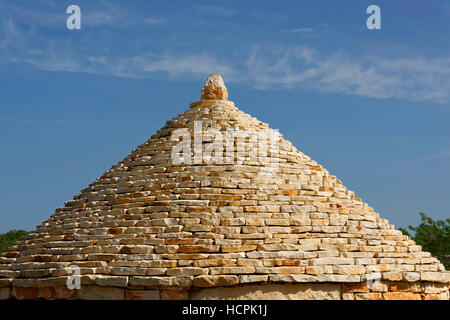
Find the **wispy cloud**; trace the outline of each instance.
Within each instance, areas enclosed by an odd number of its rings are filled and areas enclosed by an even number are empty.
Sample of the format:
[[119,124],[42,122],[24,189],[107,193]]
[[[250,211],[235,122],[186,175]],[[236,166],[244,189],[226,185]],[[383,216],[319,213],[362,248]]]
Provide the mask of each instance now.
[[301,37],[305,39],[317,39],[319,38],[328,32],[327,24],[323,24],[318,27],[313,28],[311,27],[304,27],[298,28],[288,29],[281,31],[284,33],[298,34]]
[[445,152],[443,153],[437,154],[416,159],[388,166],[379,169],[383,171],[389,169],[403,167],[410,165],[412,165],[428,161],[438,159],[450,157],[450,152]]
[[[91,28],[101,27],[118,28],[127,28],[141,23],[154,26],[165,24],[166,20],[156,17],[146,17],[136,12],[130,12],[126,7],[104,1],[99,1],[95,7],[86,6],[82,6],[81,12],[82,20],[82,27]],[[16,22],[33,27],[46,27],[60,29],[64,27],[68,16],[63,6],[55,6],[55,4],[50,2],[44,2],[45,9],[37,10],[28,9],[28,6],[23,4],[9,3],[0,3],[0,15],[3,19],[13,17]]]
[[230,16],[236,14],[238,11],[234,9],[227,8],[222,6],[208,5],[199,5],[194,8],[200,13],[205,14],[223,15],[226,16]]
[[144,23],[150,25],[158,26],[163,25],[166,23],[166,20],[162,18],[148,17],[144,19]]
[[246,68],[256,86],[263,89],[274,87],[294,88],[299,87],[321,92],[349,94],[375,98],[397,98],[417,101],[448,102],[450,90],[450,58],[444,58],[426,59],[421,57],[413,58],[399,58],[395,59],[369,56],[363,57],[355,57],[343,52],[339,52],[328,55],[319,54],[309,46],[291,46],[282,50],[264,50],[256,46],[246,61]]
[[214,49],[208,50],[180,50],[180,46],[173,49],[161,48],[159,53],[149,50],[128,51],[122,50],[111,52],[101,47],[97,48],[90,46],[89,55],[84,50],[84,43],[74,44],[63,37],[45,37],[45,33],[36,32],[36,28],[19,25],[9,17],[0,21],[0,63],[15,63],[26,64],[42,70],[98,74],[119,77],[141,78],[154,77],[172,79],[184,79],[201,78],[212,72],[222,73],[228,82],[242,83],[258,89],[299,89],[317,92],[353,95],[382,99],[393,98],[441,103],[450,103],[450,57],[428,58],[417,56],[391,57],[355,55],[342,51],[331,53],[319,52],[311,46],[273,43],[249,44],[233,52],[222,52]]

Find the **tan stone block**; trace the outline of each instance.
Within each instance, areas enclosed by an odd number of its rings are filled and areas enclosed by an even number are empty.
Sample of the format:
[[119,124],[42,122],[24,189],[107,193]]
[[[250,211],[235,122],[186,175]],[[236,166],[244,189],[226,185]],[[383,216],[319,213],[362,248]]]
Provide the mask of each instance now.
[[308,274],[314,275],[325,274],[329,274],[333,273],[333,267],[331,266],[307,266],[305,271],[307,275]]
[[221,251],[224,252],[243,252],[256,250],[257,245],[224,245],[221,247]]
[[317,276],[320,282],[358,282],[361,280],[360,276],[356,275],[346,275],[328,274],[322,274]]
[[364,266],[358,265],[334,265],[333,268],[333,273],[337,274],[352,275],[361,275],[366,273],[366,269]]
[[420,273],[418,272],[406,272],[404,273],[403,274],[403,280],[410,282],[420,281]]
[[263,282],[267,282],[269,277],[268,275],[243,275],[239,276],[240,281],[238,282],[243,283],[248,283]]
[[239,258],[237,261],[238,266],[263,266],[263,262],[265,261],[258,259],[245,259]]
[[220,248],[220,246],[212,245],[189,245],[183,246],[185,245],[180,245],[178,251],[176,252],[183,253],[192,253],[211,252],[219,252]]
[[77,299],[88,300],[123,300],[125,297],[125,290],[121,288],[110,287],[90,286],[82,286],[80,290],[76,290],[76,295]]
[[133,276],[129,278],[129,281],[128,286],[135,287],[159,287],[172,286],[174,282],[174,277],[149,277]]
[[383,280],[396,281],[400,281],[404,278],[403,277],[402,273],[396,272],[383,272],[382,271],[381,276]]
[[352,258],[332,257],[327,257],[325,258],[319,258],[312,260],[312,265],[339,265],[337,264],[349,265],[354,264],[354,259]]
[[343,286],[343,292],[346,293],[355,293],[359,292],[361,293],[370,292],[370,290],[367,285],[367,283],[344,283]]
[[305,267],[255,267],[255,271],[256,273],[269,274],[303,274],[305,271]]
[[368,283],[369,286],[371,291],[378,292],[386,292],[388,291],[388,287],[387,283],[379,281],[374,281]]
[[259,284],[255,285],[245,285],[233,287],[211,288],[200,289],[192,292],[190,299],[195,300],[256,300],[340,300],[341,294],[339,284],[311,284],[305,283],[301,284],[297,283],[294,284],[273,284],[263,285]]
[[[236,264],[236,259],[203,259],[199,260],[194,260],[193,262],[193,266],[196,267],[204,268],[205,267],[211,267],[227,265],[232,265]],[[181,260],[180,259],[179,264]]]
[[383,297],[382,293],[376,292],[373,292],[369,293],[355,293],[354,296],[355,300],[383,300]]
[[124,276],[100,276],[95,280],[95,284],[96,284],[100,286],[107,287],[111,286],[112,287],[127,287],[128,281],[128,277]]
[[338,257],[340,253],[338,250],[328,250],[324,251],[318,251],[318,256],[319,258],[328,257]]
[[[66,286],[67,284],[67,282],[68,276],[63,276],[61,277],[53,277],[41,279],[36,279],[36,286],[39,287],[49,287]],[[87,276],[81,276],[81,280],[86,277]]]
[[[139,266],[143,268],[167,268],[176,267],[177,265],[177,261],[175,260],[150,260],[146,261],[143,261],[139,262]],[[178,257],[174,255],[173,254],[173,258],[176,259],[185,260],[184,257]],[[192,256],[192,260],[193,259],[197,258],[193,255]],[[188,257],[185,258],[189,258],[189,255]]]
[[343,293],[342,296],[342,300],[355,300],[354,295],[353,293]]
[[247,266],[249,267],[214,267],[210,268],[210,273],[211,275],[222,274],[252,274],[255,272],[255,268],[251,266]]
[[302,205],[304,206],[298,205],[282,205],[281,208],[281,212],[285,212],[302,213],[316,212],[317,211],[317,207],[310,205]]
[[193,281],[193,285],[196,287],[209,287],[230,286],[235,285],[239,283],[239,279],[238,276],[232,275],[216,275],[218,276],[210,275],[203,275],[201,276],[195,277]]
[[146,275],[147,271],[147,269],[146,268],[132,267],[112,267],[111,270],[112,275],[121,276],[143,275]]
[[68,288],[66,287],[68,286],[54,286],[50,287],[43,287],[39,289],[41,298],[49,300],[64,299],[75,299],[76,297],[76,291],[78,290],[72,290]]
[[421,280],[424,281],[433,281],[445,283],[450,283],[450,272],[421,272]]
[[311,219],[307,216],[299,214],[295,214],[291,216],[290,221],[290,225],[297,226],[310,226],[311,224]]
[[389,284],[389,291],[392,292],[423,292],[423,287],[421,283],[409,282],[393,282]]
[[181,267],[179,268],[175,268],[167,269],[166,274],[169,276],[187,276],[204,275],[208,274],[208,269],[204,268],[192,267]]
[[387,292],[383,293],[383,298],[386,300],[421,300],[421,298],[420,294],[409,292]]
[[319,282],[319,280],[318,276],[309,275],[303,274],[278,274],[274,275],[269,275],[269,282]]
[[423,283],[423,285],[424,293],[428,294],[429,293],[438,294],[436,293],[441,293],[448,290],[448,289],[447,285],[443,283],[429,282],[430,283]]
[[50,276],[50,270],[48,269],[33,269],[31,270],[20,270],[19,275],[20,277],[27,278],[37,278]]
[[449,291],[446,291],[446,292],[430,294],[425,294],[424,296],[424,300],[449,300]]

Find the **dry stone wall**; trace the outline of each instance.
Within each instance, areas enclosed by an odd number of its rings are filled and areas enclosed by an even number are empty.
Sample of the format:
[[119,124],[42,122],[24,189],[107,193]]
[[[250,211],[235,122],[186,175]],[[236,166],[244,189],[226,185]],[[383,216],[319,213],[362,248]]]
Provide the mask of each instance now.
[[[228,293],[233,297],[250,298],[255,297],[282,298],[278,294],[270,293],[271,288],[286,288],[286,298],[304,298],[321,296],[307,293],[315,288],[333,288],[322,297],[337,299],[448,299],[449,274],[440,262],[396,229],[319,164],[309,158],[280,136],[276,152],[270,152],[256,163],[235,157],[232,162],[219,164],[197,163],[175,165],[170,155],[178,142],[171,139],[174,130],[187,128],[194,138],[195,121],[201,121],[203,132],[209,128],[218,129],[225,137],[229,128],[274,132],[266,124],[237,109],[232,102],[226,101],[227,91],[215,79],[202,92],[203,100],[192,104],[188,110],[169,121],[148,140],[60,208],[16,246],[0,257],[0,299],[57,298],[166,299],[208,298],[208,291],[211,297],[226,298]],[[69,265],[79,266],[82,276],[82,290],[71,290],[65,287]],[[253,146],[250,138],[244,143],[248,151]],[[260,286],[261,296],[252,291],[255,286]],[[375,273],[379,278],[372,282]]]

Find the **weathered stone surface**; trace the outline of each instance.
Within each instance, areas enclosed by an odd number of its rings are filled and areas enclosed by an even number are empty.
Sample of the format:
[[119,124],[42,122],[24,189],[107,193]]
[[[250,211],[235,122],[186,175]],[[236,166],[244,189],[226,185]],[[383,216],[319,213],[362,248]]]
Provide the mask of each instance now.
[[100,286],[109,287],[109,286],[114,287],[127,287],[128,281],[128,277],[124,276],[101,276],[95,280],[95,283]]
[[268,275],[243,275],[239,276],[240,280],[239,282],[243,284],[251,283],[255,283],[262,282],[264,283],[268,281],[269,277]]
[[421,280],[424,281],[433,281],[445,283],[450,283],[450,272],[422,272],[421,275]]
[[44,287],[40,288],[39,293],[40,298],[47,299],[47,300],[66,299],[75,299],[76,297],[76,290],[72,290],[68,288],[66,287],[68,286],[52,286],[50,287]]
[[408,292],[384,292],[383,295],[384,300],[421,300],[421,298],[420,294],[416,293]]
[[305,282],[319,282],[319,280],[318,276],[315,276],[303,274],[298,275],[288,274],[282,274],[280,275],[270,275],[269,277],[269,281],[272,282],[300,282],[298,283]]
[[192,292],[191,299],[198,300],[232,299],[243,300],[256,300],[254,299],[268,300],[340,300],[340,285],[322,284],[296,284],[290,285],[270,284],[268,285],[242,285],[237,287],[219,288],[212,288],[196,290]]
[[123,300],[125,297],[125,289],[112,287],[90,286],[83,286],[78,290],[76,290],[76,298],[84,300]]
[[325,257],[327,258],[318,258],[313,260],[312,263],[314,265],[338,265],[342,264],[343,265],[354,264],[354,259],[352,258],[331,257],[330,257]]
[[222,78],[219,74],[211,74],[206,81],[203,89],[202,90],[201,98],[205,100],[227,100],[228,97],[228,93]]
[[239,283],[239,279],[238,276],[232,275],[223,275],[215,276],[207,275],[203,275],[194,278],[193,285],[196,287],[215,287],[230,286],[235,285]]
[[383,297],[382,293],[374,292],[370,292],[372,293],[355,293],[354,295],[354,299],[357,300],[383,300]]

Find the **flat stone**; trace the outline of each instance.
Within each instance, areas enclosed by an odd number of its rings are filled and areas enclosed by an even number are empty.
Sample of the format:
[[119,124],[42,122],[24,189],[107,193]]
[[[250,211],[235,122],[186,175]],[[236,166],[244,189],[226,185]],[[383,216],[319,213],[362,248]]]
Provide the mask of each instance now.
[[421,280],[424,281],[433,281],[445,283],[450,283],[450,272],[446,271],[448,272],[422,272],[421,275]]
[[204,275],[196,277],[195,277],[193,281],[193,285],[196,287],[214,287],[231,286],[239,283],[239,279],[238,276],[232,275],[219,275],[215,276],[211,275]]
[[275,275],[269,275],[269,281],[272,282],[319,282],[319,278],[316,276],[309,275],[303,274],[298,275],[292,274],[277,274]]
[[331,257],[326,257],[324,258],[319,258],[312,260],[312,265],[337,265],[341,264],[346,265],[354,264],[354,259],[352,258]]
[[420,294],[416,293],[408,292],[384,292],[383,295],[384,300],[421,300],[421,298]]
[[100,276],[95,280],[95,284],[96,284],[103,287],[110,287],[108,286],[115,287],[127,287],[128,281],[128,277],[124,276]]
[[76,290],[76,295],[77,299],[88,300],[123,300],[125,297],[125,290],[121,288],[110,287],[92,286],[82,286],[80,290]]
[[275,300],[340,300],[341,293],[340,290],[340,285],[326,284],[270,284],[266,285],[244,285],[233,287],[210,288],[194,290],[191,294],[190,299],[195,300]]

